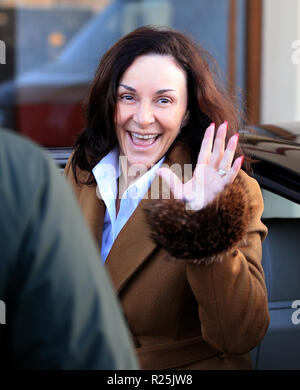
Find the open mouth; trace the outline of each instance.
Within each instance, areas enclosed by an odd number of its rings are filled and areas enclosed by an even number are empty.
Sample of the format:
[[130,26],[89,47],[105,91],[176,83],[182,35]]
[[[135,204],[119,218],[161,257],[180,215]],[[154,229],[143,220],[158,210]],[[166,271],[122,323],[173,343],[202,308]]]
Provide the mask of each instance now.
[[128,133],[132,143],[137,147],[149,147],[153,145],[157,140],[160,136],[160,134],[148,134],[142,135],[138,133],[128,131]]

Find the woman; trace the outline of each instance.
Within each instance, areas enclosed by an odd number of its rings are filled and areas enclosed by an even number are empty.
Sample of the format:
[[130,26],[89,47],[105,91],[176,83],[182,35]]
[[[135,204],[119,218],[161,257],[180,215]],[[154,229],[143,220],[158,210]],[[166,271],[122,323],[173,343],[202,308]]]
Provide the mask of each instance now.
[[206,59],[206,53],[183,34],[169,29],[142,27],[122,38],[104,55],[96,73],[88,100],[86,113],[87,125],[77,141],[65,171],[73,186],[84,214],[101,249],[101,253],[120,299],[128,325],[133,337],[141,367],[145,369],[249,369],[251,364],[248,352],[258,344],[266,332],[269,321],[266,290],[261,262],[261,243],[268,231],[261,221],[263,202],[258,183],[241,170],[243,157],[235,132],[239,126],[235,105],[216,81]]

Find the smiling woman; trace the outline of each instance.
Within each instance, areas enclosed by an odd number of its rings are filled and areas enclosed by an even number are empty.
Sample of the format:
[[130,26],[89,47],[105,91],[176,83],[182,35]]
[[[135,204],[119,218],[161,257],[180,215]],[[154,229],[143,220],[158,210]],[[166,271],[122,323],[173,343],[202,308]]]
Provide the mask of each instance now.
[[187,86],[185,73],[171,56],[149,54],[138,57],[122,76],[118,91],[118,100],[116,110],[116,133],[121,155],[127,156],[128,168],[133,164],[144,164],[148,169],[163,157],[181,130],[187,111]]
[[[86,127],[79,137],[65,169],[66,175],[73,186],[81,207],[96,240],[121,302],[142,368],[147,369],[185,368],[196,369],[251,369],[251,361],[247,352],[256,346],[265,334],[269,321],[266,290],[261,262],[261,244],[268,231],[261,221],[263,202],[258,183],[241,170],[243,157],[236,132],[239,125],[238,114],[234,103],[209,67],[208,55],[202,48],[180,32],[165,28],[142,27],[123,37],[102,57],[86,103]],[[176,176],[175,167],[184,172],[183,177]],[[170,190],[166,196],[166,187]]]

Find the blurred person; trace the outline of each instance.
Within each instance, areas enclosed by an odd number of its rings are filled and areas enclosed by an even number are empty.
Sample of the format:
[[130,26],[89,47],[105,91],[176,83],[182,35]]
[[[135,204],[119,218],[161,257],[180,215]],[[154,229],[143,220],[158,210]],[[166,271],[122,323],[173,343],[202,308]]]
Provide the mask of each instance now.
[[263,240],[268,232],[261,220],[263,201],[258,183],[246,173],[249,161],[242,170],[243,152],[238,142],[239,114],[232,98],[218,80],[212,69],[209,54],[183,33],[171,29],[146,26],[137,29],[119,40],[102,58],[94,78],[86,105],[86,127],[78,138],[65,170],[96,240],[119,297],[134,340],[141,367],[145,369],[251,369],[251,360],[248,352],[262,340],[268,328],[269,316],[266,289],[261,261]]
[[14,134],[0,129],[0,291],[0,297],[2,304],[2,319],[5,314],[5,321],[0,324],[0,354],[1,368],[28,369],[88,369],[103,370],[134,369],[138,367],[132,344],[118,303],[91,236],[80,213],[71,190],[51,159],[46,157],[38,147]]

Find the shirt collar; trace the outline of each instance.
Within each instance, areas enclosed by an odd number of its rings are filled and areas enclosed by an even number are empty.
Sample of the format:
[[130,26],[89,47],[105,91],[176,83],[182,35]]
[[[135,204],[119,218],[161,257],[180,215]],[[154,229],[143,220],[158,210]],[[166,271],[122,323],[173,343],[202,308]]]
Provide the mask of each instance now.
[[151,169],[146,172],[134,182],[130,185],[126,191],[130,193],[130,197],[132,198],[134,197],[141,200],[149,188],[152,182],[152,181],[156,174],[156,172],[160,166],[161,166],[164,161],[165,157],[162,157]]
[[[107,155],[103,157],[93,169],[92,171],[98,186],[101,196],[105,202],[115,200],[117,195],[117,180],[121,173],[121,168],[119,165],[119,149],[117,145],[115,148],[110,151]],[[140,200],[149,188],[158,168],[161,166],[165,159],[164,155],[154,166],[139,178],[127,188],[122,197],[122,198],[126,196],[134,200]]]
[[98,186],[101,195],[104,200],[110,196],[113,199],[115,199],[117,195],[117,190],[116,183],[119,176],[118,162],[118,158],[119,154],[118,151],[118,147],[115,147],[105,156],[99,161],[92,171]]

